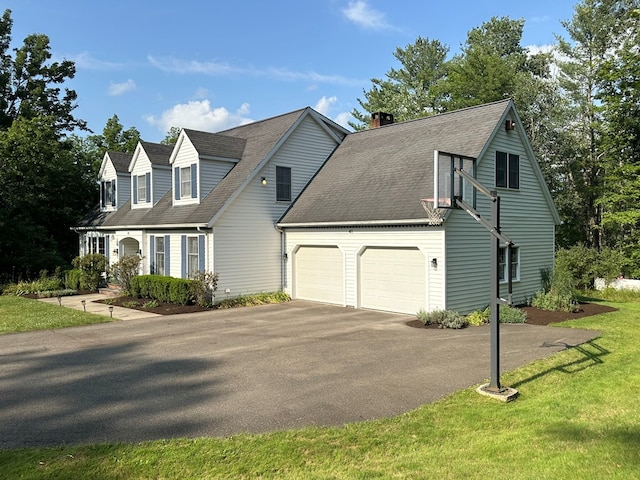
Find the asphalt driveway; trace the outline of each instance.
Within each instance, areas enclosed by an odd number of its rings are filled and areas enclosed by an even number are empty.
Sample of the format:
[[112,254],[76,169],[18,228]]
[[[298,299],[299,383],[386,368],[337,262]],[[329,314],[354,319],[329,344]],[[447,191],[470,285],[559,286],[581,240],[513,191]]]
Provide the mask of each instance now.
[[[459,390],[487,380],[490,372],[490,342],[488,326],[455,330],[415,329],[404,325],[411,317],[297,301],[285,304],[133,320],[92,326],[0,336],[0,448],[106,442],[128,442],[177,437],[223,436],[246,432],[256,433],[315,425],[334,425],[400,414]],[[501,327],[502,372],[589,340],[599,335],[593,331],[525,325],[505,325]]]

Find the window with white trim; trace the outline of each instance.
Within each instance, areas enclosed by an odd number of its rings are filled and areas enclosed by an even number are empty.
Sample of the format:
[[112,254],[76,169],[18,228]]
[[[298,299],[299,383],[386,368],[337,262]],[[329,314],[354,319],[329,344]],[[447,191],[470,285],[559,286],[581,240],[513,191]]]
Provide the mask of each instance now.
[[105,237],[89,237],[87,243],[87,254],[99,254],[106,255],[105,242]]
[[187,275],[189,279],[196,275],[199,271],[199,242],[198,237],[194,236],[188,236],[187,239]]
[[511,247],[511,253],[510,258],[507,258],[507,247],[500,247],[498,254],[499,268],[499,278],[500,282],[507,282],[508,280],[507,276],[508,272],[507,268],[511,269],[512,280],[515,281],[519,280],[520,266],[519,258],[520,254],[519,247]]
[[137,178],[137,199],[138,203],[145,203],[147,198],[147,184],[145,175],[138,175]]
[[190,166],[186,167],[182,167],[180,170],[180,198],[191,198],[192,194],[191,175],[191,167]]
[[160,275],[165,275],[165,240],[164,236],[155,236],[155,274]]

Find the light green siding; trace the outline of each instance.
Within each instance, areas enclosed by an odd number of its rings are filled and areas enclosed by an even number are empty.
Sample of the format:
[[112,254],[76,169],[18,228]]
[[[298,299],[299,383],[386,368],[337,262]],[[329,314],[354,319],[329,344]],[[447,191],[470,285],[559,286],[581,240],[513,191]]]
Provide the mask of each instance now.
[[[534,295],[541,285],[540,269],[553,266],[555,225],[553,211],[543,191],[548,187],[541,183],[535,169],[523,132],[518,129],[507,131],[501,127],[477,164],[477,178],[483,185],[491,190],[495,189],[495,157],[496,151],[518,154],[520,158],[520,187],[517,191],[503,188],[496,189],[501,200],[501,229],[520,249],[520,280],[513,283],[513,301],[517,304],[523,303]],[[466,314],[490,303],[490,233],[462,210],[454,210],[446,221],[447,294],[447,308]],[[490,219],[490,201],[477,192],[477,208],[484,218]],[[505,283],[501,287],[501,297],[507,295],[507,287]]]

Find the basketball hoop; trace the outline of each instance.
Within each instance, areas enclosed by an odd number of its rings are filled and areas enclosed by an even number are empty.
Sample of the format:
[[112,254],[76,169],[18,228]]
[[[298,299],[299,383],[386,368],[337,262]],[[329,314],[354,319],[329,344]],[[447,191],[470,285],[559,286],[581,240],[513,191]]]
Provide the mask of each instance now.
[[433,199],[421,199],[421,203],[427,215],[428,223],[430,225],[441,225],[444,220],[444,216],[446,212],[446,209],[439,208],[435,208]]

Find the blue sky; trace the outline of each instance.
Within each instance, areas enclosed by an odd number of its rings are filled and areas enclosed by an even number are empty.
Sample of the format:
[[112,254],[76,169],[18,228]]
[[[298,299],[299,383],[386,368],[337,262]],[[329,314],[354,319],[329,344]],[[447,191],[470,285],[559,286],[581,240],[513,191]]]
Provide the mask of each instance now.
[[542,47],[555,42],[554,34],[566,35],[560,22],[572,18],[574,2],[559,0],[518,1],[464,0],[441,2],[426,0],[387,1],[381,0],[236,0],[232,1],[176,0],[5,0],[2,7],[12,9],[14,45],[21,44],[25,36],[32,33],[46,33],[50,38],[54,60],[68,59],[76,62],[77,76],[67,84],[79,94],[76,116],[85,120],[93,131],[100,134],[107,120],[116,113],[125,128],[135,126],[146,141],[159,142],[171,126],[217,131],[310,106],[345,126],[351,112],[374,76],[380,78],[392,67],[398,67],[392,52],[414,42],[418,36],[439,40],[451,47],[451,54],[457,53],[469,30],[496,16],[525,19],[523,46]]

